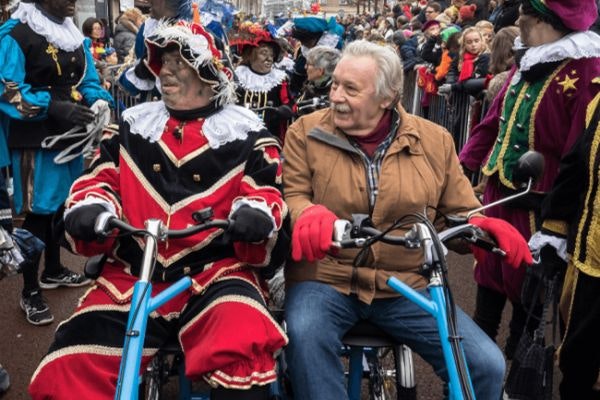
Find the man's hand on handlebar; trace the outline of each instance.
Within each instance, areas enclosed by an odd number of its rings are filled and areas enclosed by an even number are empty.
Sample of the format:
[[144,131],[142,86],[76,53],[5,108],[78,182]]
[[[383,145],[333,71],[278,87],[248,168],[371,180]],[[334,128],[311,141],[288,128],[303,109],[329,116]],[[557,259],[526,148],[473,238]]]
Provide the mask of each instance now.
[[94,229],[97,218],[102,213],[107,211],[105,207],[99,204],[88,204],[70,210],[64,219],[65,223],[65,229],[73,238],[89,242],[95,241],[99,238]]
[[[532,264],[533,260],[527,243],[518,230],[509,223],[501,219],[488,217],[471,217],[469,223],[487,232],[496,240],[498,247],[506,253],[505,257],[505,261],[514,268],[518,268],[524,263],[528,265]],[[478,263],[483,261],[484,253],[476,250],[474,253]]]
[[299,261],[304,258],[308,261],[311,262],[324,258],[332,245],[332,238],[335,222],[338,218],[335,214],[322,205],[313,205],[304,210],[296,221],[292,234],[292,260]]

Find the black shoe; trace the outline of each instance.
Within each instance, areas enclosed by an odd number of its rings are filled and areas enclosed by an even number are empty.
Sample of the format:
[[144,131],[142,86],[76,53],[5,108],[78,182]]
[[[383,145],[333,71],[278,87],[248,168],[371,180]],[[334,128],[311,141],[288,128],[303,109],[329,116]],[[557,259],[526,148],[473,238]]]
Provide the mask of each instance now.
[[22,296],[20,300],[20,306],[25,313],[27,321],[32,324],[37,326],[50,324],[55,319],[51,313],[47,304],[39,291],[35,291],[28,296]]
[[10,385],[10,381],[8,373],[0,364],[0,394],[2,394],[7,391]]
[[60,287],[58,286],[74,287],[78,287],[83,286],[88,284],[92,281],[83,275],[70,270],[66,267],[62,267],[61,271],[58,275],[50,276],[42,273],[39,283],[40,287],[44,289],[52,289]]

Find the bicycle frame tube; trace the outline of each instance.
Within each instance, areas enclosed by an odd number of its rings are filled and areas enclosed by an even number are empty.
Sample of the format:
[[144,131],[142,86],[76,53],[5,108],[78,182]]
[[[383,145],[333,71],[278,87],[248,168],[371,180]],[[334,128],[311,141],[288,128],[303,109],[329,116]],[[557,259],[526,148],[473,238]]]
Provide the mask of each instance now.
[[[450,399],[455,400],[463,400],[464,398],[461,388],[457,367],[448,338],[449,334],[445,304],[446,300],[442,285],[442,279],[438,272],[433,272],[428,289],[432,299],[430,300],[403,282],[394,277],[390,277],[387,282],[388,285],[434,317],[438,328],[443,355],[445,360],[449,378]],[[473,398],[475,398],[471,382],[470,376],[468,376],[469,388]],[[458,344],[461,352],[460,356],[464,359],[464,355],[462,345]]]
[[146,228],[153,236],[146,236],[142,267],[140,274],[140,279],[135,285],[130,308],[125,341],[115,396],[115,400],[137,400],[139,393],[139,375],[148,318],[149,314],[183,291],[191,286],[191,280],[188,276],[182,278],[155,297],[151,297],[152,288],[150,272],[154,261],[154,257],[157,245],[156,239],[158,236],[161,224],[160,220],[148,220]]

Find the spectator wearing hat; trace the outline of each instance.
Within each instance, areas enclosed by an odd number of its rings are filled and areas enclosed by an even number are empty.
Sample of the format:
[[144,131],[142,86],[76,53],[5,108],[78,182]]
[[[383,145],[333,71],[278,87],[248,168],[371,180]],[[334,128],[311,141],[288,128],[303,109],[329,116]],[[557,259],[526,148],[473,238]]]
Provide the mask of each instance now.
[[457,22],[462,28],[467,27],[475,25],[476,21],[475,19],[475,15],[477,7],[475,4],[465,5],[459,8],[459,17]]
[[170,238],[167,245],[159,245],[151,279],[156,295],[185,275],[193,280],[192,286],[166,305],[153,312],[148,321],[141,370],[145,368],[155,353],[169,338],[177,337],[185,356],[185,374],[192,380],[205,380],[211,385],[211,399],[268,400],[268,384],[277,378],[274,357],[287,342],[286,336],[267,310],[264,277],[269,275],[269,266],[279,266],[289,253],[284,232],[287,210],[281,192],[280,145],[254,113],[236,105],[234,84],[211,35],[198,24],[178,24],[161,25],[146,42],[148,69],[161,77],[163,100],[143,103],[124,111],[118,134],[104,136],[90,169],[72,186],[66,206],[65,223],[69,243],[82,255],[105,253],[110,255],[94,287],[82,299],[73,315],[58,327],[53,344],[33,375],[28,392],[33,399],[114,399],[124,336],[131,304],[131,289],[137,278],[144,253],[135,238],[127,237],[97,243],[94,226],[99,213],[108,212],[140,228],[149,217],[165,221],[170,229],[181,229],[197,224],[192,217],[199,208],[212,207],[215,218],[235,220],[226,241],[215,228],[186,238]]
[[[291,105],[292,99],[289,90],[288,76],[285,71],[273,68],[274,64],[279,61],[282,54],[281,46],[268,30],[256,23],[244,22],[239,29],[230,39],[230,44],[241,58],[241,63],[235,68],[235,74],[238,80],[237,97],[237,103],[247,108],[258,109],[269,106],[275,108],[285,105]],[[284,114],[272,109],[257,111],[265,123],[270,132],[282,140],[291,114]]]
[[393,35],[395,27],[395,22],[393,18],[391,17],[387,17],[384,22],[383,28],[381,32],[382,35],[384,39],[384,41],[386,41],[390,40],[392,35]]
[[[586,107],[600,91],[600,36],[588,30],[596,18],[597,12],[596,0],[523,0],[518,21],[520,37],[515,44],[518,49],[517,62],[500,94],[496,97],[483,121],[475,128],[459,156],[466,170],[476,171],[481,166],[483,174],[489,177],[483,200],[487,204],[512,193],[517,190],[512,181],[512,170],[518,157],[529,149],[539,151],[545,158],[544,174],[534,188],[536,193],[520,204],[513,203],[510,207],[498,206],[485,211],[489,215],[510,221],[527,238],[542,225],[539,216],[542,195],[553,186],[561,160],[584,131]],[[504,305],[508,297],[514,307],[505,353],[511,357],[523,331],[527,314],[521,305],[521,291],[526,269],[511,269],[492,253],[479,261],[474,270],[478,288],[474,319],[492,338],[496,337]],[[571,374],[565,381],[577,382],[580,369],[574,364],[568,369]],[[576,396],[567,398],[586,398]]]

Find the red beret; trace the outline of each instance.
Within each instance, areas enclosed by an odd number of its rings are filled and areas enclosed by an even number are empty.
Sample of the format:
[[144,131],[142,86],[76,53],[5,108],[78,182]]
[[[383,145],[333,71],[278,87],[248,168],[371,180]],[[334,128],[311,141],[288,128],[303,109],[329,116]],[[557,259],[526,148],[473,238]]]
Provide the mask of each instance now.
[[587,31],[598,17],[598,12],[596,0],[529,0],[535,8],[543,14],[548,10],[557,16],[567,28],[576,31]]
[[439,26],[441,25],[439,21],[435,20],[430,20],[426,22],[425,23],[422,27],[422,32],[426,32],[426,30],[433,26]]

